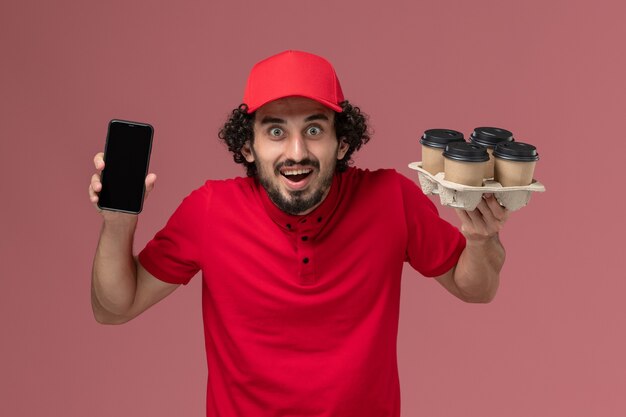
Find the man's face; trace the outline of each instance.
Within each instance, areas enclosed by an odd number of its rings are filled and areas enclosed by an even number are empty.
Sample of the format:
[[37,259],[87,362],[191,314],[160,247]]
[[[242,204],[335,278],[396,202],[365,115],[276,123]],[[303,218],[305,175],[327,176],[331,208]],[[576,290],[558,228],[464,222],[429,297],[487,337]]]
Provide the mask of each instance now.
[[254,140],[252,145],[248,144],[241,150],[248,162],[254,162],[257,168],[259,180],[274,203],[282,210],[291,214],[307,214],[317,207],[328,194],[336,166],[336,161],[344,157],[348,149],[348,144],[338,141],[334,129],[334,111],[313,100],[299,97],[288,97],[268,103],[256,111],[254,125]]

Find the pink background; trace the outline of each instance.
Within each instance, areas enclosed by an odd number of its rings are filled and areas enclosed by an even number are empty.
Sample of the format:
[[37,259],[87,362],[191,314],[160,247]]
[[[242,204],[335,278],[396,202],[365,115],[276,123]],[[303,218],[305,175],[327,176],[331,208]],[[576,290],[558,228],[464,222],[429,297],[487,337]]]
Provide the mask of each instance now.
[[[436,284],[407,268],[404,274],[399,349],[403,416],[626,416],[626,325],[623,233],[626,228],[623,191],[625,86],[625,9],[620,1],[511,0],[445,1],[266,1],[262,2],[156,1],[3,1],[0,7],[0,197],[0,416],[203,416],[206,370],[200,312],[200,277],[134,321],[121,327],[100,326],[92,318],[89,295],[90,269],[101,221],[86,197],[93,155],[103,148],[108,119],[122,118],[153,123],[156,129],[151,170],[159,175],[157,188],[147,202],[135,240],[138,251],[163,224],[182,198],[208,178],[223,178],[244,174],[215,136],[227,113],[240,103],[246,75],[255,61],[291,47],[321,54],[334,63],[347,97],[370,115],[375,137],[356,157],[359,167],[392,167],[417,180],[407,163],[421,159],[417,139],[425,128],[446,127],[470,133],[475,126],[494,125],[511,129],[519,140],[536,144],[541,156],[535,177],[547,185],[547,193],[533,196],[531,205],[512,215],[501,237],[508,251],[500,292],[492,305],[468,305],[457,301]],[[458,225],[452,209],[441,208],[442,215]]]

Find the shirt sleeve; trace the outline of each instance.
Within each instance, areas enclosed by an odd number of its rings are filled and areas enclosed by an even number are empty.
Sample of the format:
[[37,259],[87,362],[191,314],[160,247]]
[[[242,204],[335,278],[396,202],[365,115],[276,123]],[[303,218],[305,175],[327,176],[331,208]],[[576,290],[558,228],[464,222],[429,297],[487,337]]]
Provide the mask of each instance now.
[[466,242],[464,237],[457,227],[452,225],[440,217],[434,204],[425,196],[420,188],[412,181],[401,175],[401,185],[406,222],[408,230],[408,238],[406,252],[406,261],[417,271],[427,277],[434,277],[444,274],[457,264],[459,258],[465,247]]
[[209,187],[206,185],[187,196],[168,221],[165,227],[157,233],[154,237],[139,254],[139,261],[144,268],[157,278],[165,282],[176,284],[188,284],[191,279],[202,267],[201,263],[206,229],[206,213],[209,206],[211,192]]

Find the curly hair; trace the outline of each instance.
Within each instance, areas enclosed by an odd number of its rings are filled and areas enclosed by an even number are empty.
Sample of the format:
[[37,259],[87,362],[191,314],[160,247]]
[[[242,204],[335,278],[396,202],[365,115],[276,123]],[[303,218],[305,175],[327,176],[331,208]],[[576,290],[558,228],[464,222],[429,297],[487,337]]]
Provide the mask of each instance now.
[[[371,134],[367,122],[367,115],[361,112],[359,107],[354,106],[346,100],[340,103],[343,112],[335,112],[334,127],[337,138],[346,142],[349,147],[343,159],[337,161],[336,172],[343,172],[353,164],[352,154],[359,149],[370,140]],[[232,111],[228,119],[218,133],[218,137],[227,145],[228,149],[233,155],[234,162],[245,165],[247,176],[253,177],[257,175],[256,165],[247,161],[241,151],[243,147],[248,141],[252,144],[254,140],[254,114],[247,113],[247,104],[242,104]]]

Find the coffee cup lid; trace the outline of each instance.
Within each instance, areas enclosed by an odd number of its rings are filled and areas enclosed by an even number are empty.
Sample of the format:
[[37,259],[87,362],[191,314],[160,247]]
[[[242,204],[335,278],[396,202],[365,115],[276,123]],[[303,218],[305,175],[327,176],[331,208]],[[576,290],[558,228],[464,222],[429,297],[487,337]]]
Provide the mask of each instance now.
[[480,145],[467,142],[452,142],[447,145],[443,154],[443,156],[453,160],[468,162],[484,162],[489,160],[489,155],[486,148]]
[[514,141],[513,133],[507,130],[501,128],[493,127],[476,127],[470,136],[470,141],[478,144],[483,146],[492,147],[501,142],[510,142]]
[[463,142],[465,141],[463,133],[454,130],[446,129],[430,129],[425,131],[420,140],[420,142],[422,145],[434,148],[445,148],[448,143],[455,142]]
[[519,142],[502,142],[496,146],[493,153],[494,157],[514,161],[519,161],[526,162],[537,161],[539,158],[536,147],[530,144]]

